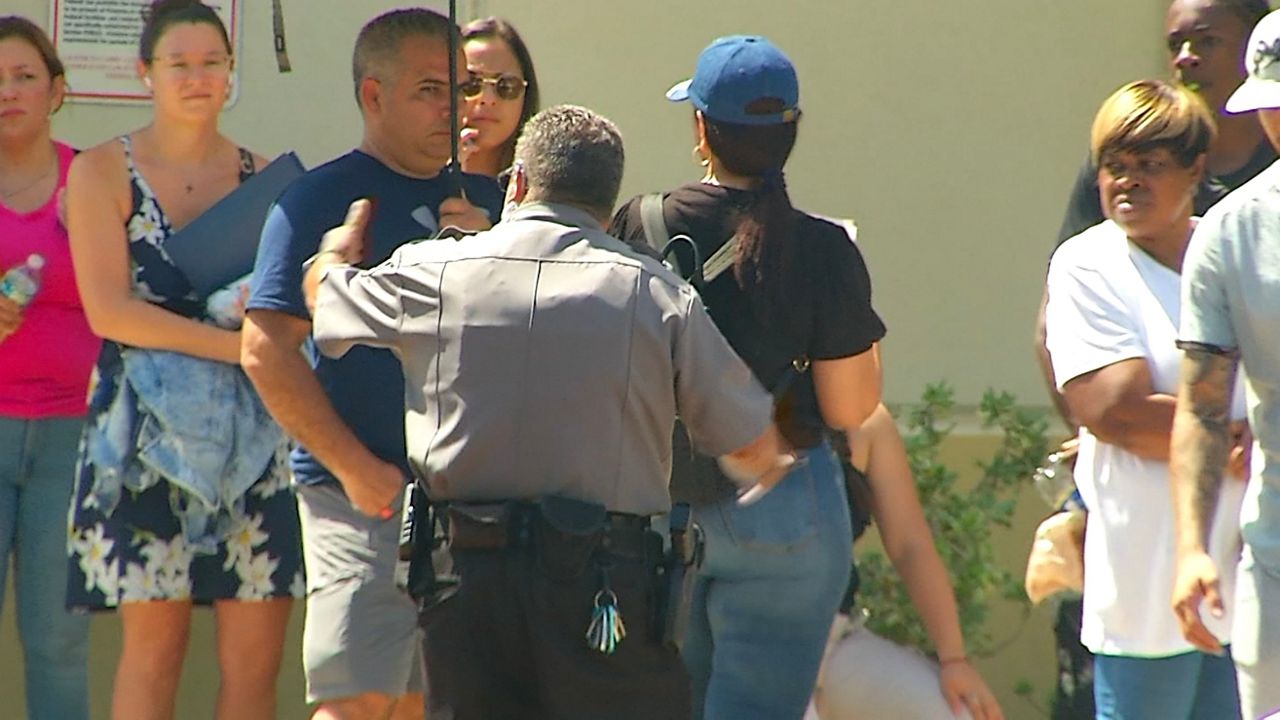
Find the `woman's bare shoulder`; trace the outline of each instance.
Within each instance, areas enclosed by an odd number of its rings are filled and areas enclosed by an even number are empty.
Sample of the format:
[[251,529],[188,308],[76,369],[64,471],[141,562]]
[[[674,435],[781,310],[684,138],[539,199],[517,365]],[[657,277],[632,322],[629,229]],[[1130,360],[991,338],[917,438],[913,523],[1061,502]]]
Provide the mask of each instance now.
[[114,138],[81,152],[73,159],[68,178],[68,202],[73,203],[80,197],[95,204],[108,201],[122,212],[129,202],[128,173],[122,142]]
[[122,171],[125,166],[123,146],[118,138],[112,138],[77,154],[73,161],[73,167],[81,167],[81,171],[101,179],[112,177]]

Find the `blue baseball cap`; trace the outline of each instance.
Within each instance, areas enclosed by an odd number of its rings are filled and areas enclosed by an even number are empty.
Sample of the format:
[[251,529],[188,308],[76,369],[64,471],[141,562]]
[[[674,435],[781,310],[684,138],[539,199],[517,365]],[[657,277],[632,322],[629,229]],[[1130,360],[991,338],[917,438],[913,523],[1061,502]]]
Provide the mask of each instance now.
[[693,78],[676,84],[666,94],[667,99],[677,102],[688,100],[710,119],[730,123],[750,125],[767,125],[795,121],[798,117],[799,86],[794,66],[784,53],[762,36],[735,35],[720,38],[714,41],[700,54]]

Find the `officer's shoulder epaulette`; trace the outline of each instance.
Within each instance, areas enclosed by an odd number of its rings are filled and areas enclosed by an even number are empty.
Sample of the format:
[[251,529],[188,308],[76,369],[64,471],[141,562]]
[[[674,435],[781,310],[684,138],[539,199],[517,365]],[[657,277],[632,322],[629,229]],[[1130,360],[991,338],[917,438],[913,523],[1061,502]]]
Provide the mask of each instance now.
[[467,230],[454,226],[446,226],[438,231],[434,236],[417,241],[421,242],[425,240],[439,240],[446,239],[459,240],[476,235],[482,231],[474,230]]

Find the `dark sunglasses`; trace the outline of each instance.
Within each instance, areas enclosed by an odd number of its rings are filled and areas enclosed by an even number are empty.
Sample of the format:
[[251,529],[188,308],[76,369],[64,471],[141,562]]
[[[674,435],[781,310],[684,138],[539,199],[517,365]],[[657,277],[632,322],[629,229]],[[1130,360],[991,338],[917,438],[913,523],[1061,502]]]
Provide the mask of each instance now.
[[485,77],[473,76],[459,85],[459,89],[465,99],[472,100],[479,97],[483,93],[485,84],[492,84],[498,97],[504,100],[515,100],[521,97],[528,84],[526,80],[513,75],[506,74],[496,77]]

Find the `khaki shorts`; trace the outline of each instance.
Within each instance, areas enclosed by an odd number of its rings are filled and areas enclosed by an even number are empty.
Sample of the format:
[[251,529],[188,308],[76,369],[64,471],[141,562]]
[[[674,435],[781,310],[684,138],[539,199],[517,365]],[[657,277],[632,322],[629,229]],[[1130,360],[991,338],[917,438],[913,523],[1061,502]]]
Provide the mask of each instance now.
[[398,502],[391,520],[367,517],[354,508],[339,487],[329,484],[297,487],[307,581],[307,607],[303,638],[303,662],[309,704],[379,692],[393,697],[424,691],[421,639],[415,604],[395,586],[394,575],[400,516]]

